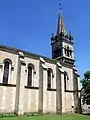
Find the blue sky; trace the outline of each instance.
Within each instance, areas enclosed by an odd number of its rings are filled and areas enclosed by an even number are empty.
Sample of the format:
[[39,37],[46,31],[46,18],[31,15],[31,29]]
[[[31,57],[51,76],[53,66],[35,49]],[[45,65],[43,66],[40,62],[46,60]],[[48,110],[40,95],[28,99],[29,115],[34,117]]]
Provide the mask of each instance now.
[[[15,47],[31,52],[39,54],[44,56],[51,57],[51,52],[50,39],[52,32],[56,32],[58,13],[58,8],[59,0],[0,0],[0,44],[3,44],[9,46]],[[75,57],[76,61],[75,63],[79,73],[82,77],[84,72],[87,70],[90,70],[90,55],[89,57],[90,49],[90,4],[90,0],[62,0],[63,15],[66,27],[68,31],[71,31],[74,38],[74,43]]]

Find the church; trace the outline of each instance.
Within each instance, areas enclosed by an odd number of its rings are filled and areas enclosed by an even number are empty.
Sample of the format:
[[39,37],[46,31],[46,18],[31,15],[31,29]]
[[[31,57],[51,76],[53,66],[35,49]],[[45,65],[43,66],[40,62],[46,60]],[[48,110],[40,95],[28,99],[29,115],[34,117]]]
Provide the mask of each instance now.
[[2,45],[0,45],[0,113],[15,113],[19,115],[23,115],[26,113],[42,113],[40,114],[47,113],[54,113],[61,114],[65,113],[74,112],[72,113],[78,112],[79,103],[79,99],[78,88],[79,90],[78,84],[78,80],[80,76],[78,75],[76,67],[75,68],[74,49],[73,50],[74,41],[72,35],[67,33],[64,22],[62,12],[60,9],[59,13],[57,27],[57,32],[52,34],[51,39],[52,54],[52,58],[49,58],[35,54],[25,51],[10,47]]

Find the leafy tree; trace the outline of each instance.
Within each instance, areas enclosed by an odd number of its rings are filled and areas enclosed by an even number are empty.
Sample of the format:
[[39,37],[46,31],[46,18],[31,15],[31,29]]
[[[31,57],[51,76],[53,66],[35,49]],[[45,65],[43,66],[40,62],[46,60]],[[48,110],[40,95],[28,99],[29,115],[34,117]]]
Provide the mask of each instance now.
[[90,71],[87,71],[84,75],[84,79],[82,79],[81,83],[82,81],[82,86],[83,88],[82,87],[83,97],[83,102],[82,100],[83,104],[87,103],[85,104],[90,105]]

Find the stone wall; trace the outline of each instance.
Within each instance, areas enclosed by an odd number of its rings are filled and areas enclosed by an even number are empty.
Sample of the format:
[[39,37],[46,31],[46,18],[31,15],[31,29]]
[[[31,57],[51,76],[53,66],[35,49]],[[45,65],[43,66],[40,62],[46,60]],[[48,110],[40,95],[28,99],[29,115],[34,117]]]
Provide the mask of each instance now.
[[15,95],[16,87],[10,87],[4,86],[0,86],[0,113],[12,113],[10,112],[14,113],[15,103]]
[[38,94],[39,90],[31,89],[29,89],[25,88],[23,95],[24,93],[24,100],[23,107],[24,105],[23,109],[24,111],[22,112],[27,112],[25,113],[30,112],[38,112]]

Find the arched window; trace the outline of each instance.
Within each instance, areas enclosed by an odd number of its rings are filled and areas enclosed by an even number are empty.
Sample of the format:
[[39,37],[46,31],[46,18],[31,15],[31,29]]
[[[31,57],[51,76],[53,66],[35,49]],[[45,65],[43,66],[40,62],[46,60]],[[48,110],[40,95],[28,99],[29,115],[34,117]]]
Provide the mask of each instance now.
[[64,75],[64,87],[66,91],[66,84],[67,76],[67,72],[65,70]]
[[27,86],[31,87],[33,83],[33,72],[34,66],[30,64],[28,66],[28,77]]
[[68,81],[69,79],[68,74],[65,70],[64,75],[64,85],[66,91],[68,88]]
[[11,61],[7,59],[8,60],[4,60],[4,66],[3,79],[3,84],[8,84],[9,74]]
[[50,89],[51,89],[52,85],[52,73],[53,73],[52,69],[48,69],[47,74],[47,88]]

